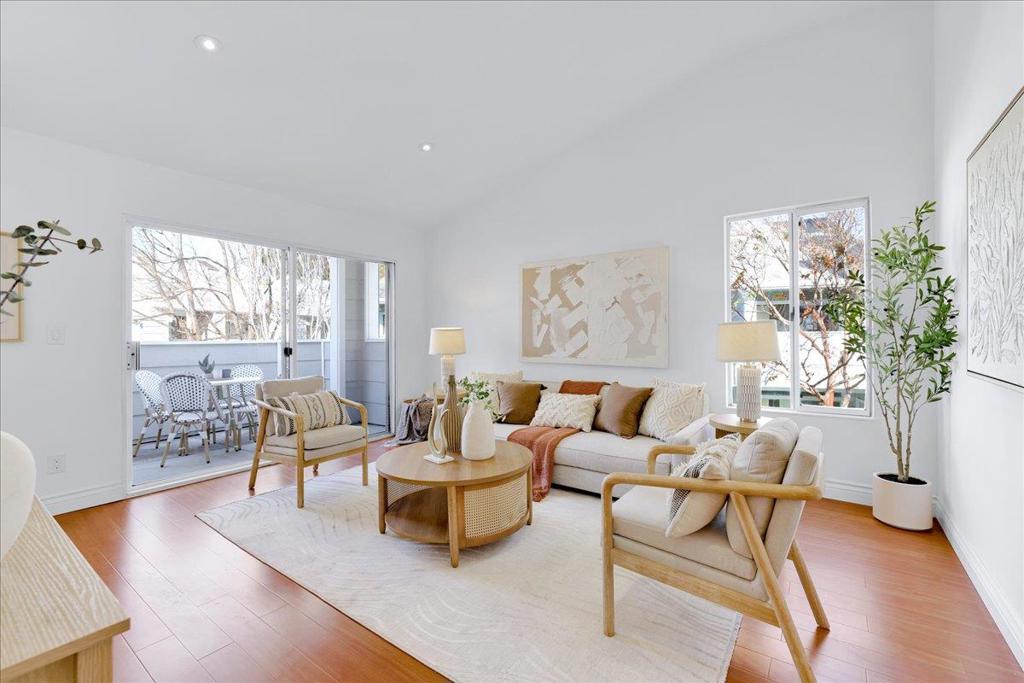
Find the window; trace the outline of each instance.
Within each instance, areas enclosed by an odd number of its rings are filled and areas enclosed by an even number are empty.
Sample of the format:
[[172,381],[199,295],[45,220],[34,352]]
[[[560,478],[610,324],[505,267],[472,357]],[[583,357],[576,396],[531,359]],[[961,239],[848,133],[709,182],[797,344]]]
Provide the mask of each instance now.
[[[728,308],[727,321],[775,320],[779,338],[781,362],[767,364],[763,373],[762,400],[765,407],[788,409],[866,413],[866,367],[843,349],[845,334],[826,313],[827,304],[839,293],[849,291],[851,271],[864,271],[869,235],[867,199],[726,217],[727,244]],[[734,403],[736,386],[733,366],[729,368],[729,402]]]
[[384,341],[386,337],[387,283],[387,263],[365,262],[365,340],[370,341]]

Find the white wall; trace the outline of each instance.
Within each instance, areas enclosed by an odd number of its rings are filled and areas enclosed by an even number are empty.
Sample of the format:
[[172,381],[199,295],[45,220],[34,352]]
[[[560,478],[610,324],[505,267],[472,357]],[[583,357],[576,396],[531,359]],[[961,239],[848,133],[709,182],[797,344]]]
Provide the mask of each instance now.
[[[1024,663],[1024,447],[1020,436],[1024,418],[1024,392],[967,373],[963,359],[955,366],[951,396],[944,404],[940,435],[940,507],[942,524],[1020,662]],[[959,280],[961,294],[966,286],[966,159],[1024,83],[1024,2],[937,3],[935,19],[935,182],[937,191],[939,238],[947,247],[945,265]],[[961,295],[960,339],[966,341],[966,299]]]
[[[140,215],[174,224],[199,227],[256,238],[293,241],[316,248],[396,261],[397,385],[398,395],[419,395],[426,379],[426,319],[423,312],[424,236],[366,215],[304,204],[203,177],[177,172],[3,127],[0,131],[0,223],[6,228],[43,219],[59,219],[77,234],[100,237],[106,249],[95,256],[68,252],[34,274],[25,305],[25,342],[0,345],[0,427],[22,438],[33,449],[39,470],[37,492],[55,512],[117,499],[124,494],[127,435],[125,429],[125,284],[127,263],[124,214]],[[45,457],[59,453],[68,455],[65,474],[44,475]],[[64,346],[46,345],[47,325],[66,325],[67,339]]]
[[[713,411],[725,405],[725,367],[715,361],[716,326],[725,315],[723,217],[732,213],[869,195],[874,231],[911,215],[914,206],[930,198],[932,183],[932,130],[931,9],[924,4],[868,9],[842,23],[799,36],[782,36],[769,48],[750,53],[681,83],[671,94],[614,127],[576,147],[516,187],[439,228],[431,241],[434,285],[430,314],[431,325],[466,325],[469,354],[458,359],[459,368],[499,371],[517,367],[533,378],[615,379],[640,385],[656,374],[709,385]],[[518,362],[518,265],[524,262],[590,254],[659,244],[671,246],[670,367],[667,371],[593,366],[523,365]],[[881,419],[797,416],[798,423],[820,425],[826,432],[828,494],[867,503],[871,472],[893,470]],[[923,416],[915,436],[914,474],[931,479],[935,474],[937,410]]]

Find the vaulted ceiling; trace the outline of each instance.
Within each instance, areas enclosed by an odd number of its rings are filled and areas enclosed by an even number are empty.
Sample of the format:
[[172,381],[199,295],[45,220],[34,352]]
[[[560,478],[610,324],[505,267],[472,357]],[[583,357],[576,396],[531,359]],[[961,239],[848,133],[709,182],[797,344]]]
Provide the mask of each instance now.
[[[67,141],[336,208],[359,207],[414,225],[432,225],[514,177],[645,105],[692,73],[739,52],[793,36],[856,12],[859,3],[761,2],[606,2],[584,3],[528,2],[4,2],[0,11],[0,123]],[[202,33],[220,39],[222,50],[208,54],[192,43]]]

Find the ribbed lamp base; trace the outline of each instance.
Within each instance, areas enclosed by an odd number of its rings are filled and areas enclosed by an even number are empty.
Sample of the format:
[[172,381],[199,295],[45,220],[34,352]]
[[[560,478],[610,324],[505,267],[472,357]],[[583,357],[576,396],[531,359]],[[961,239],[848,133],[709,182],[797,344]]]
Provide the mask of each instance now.
[[742,422],[756,422],[761,416],[761,368],[759,364],[745,363],[738,366],[737,371],[737,386],[736,409],[737,415]]

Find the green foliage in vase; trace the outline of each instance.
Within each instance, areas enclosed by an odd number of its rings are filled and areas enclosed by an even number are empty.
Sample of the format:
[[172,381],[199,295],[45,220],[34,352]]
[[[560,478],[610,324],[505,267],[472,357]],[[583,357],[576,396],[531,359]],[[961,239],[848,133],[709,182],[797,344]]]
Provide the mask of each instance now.
[[0,294],[0,314],[11,316],[10,306],[24,300],[24,289],[32,284],[26,277],[29,270],[50,264],[50,260],[39,260],[40,257],[49,258],[59,255],[68,245],[93,254],[103,249],[99,239],[93,238],[88,241],[82,238],[73,239],[70,231],[59,224],[59,221],[39,221],[36,227],[20,224],[6,239],[23,239],[25,246],[17,250],[21,255],[13,271],[0,272],[0,278],[4,283],[4,287]]
[[916,208],[913,221],[890,228],[872,242],[869,280],[863,272],[852,271],[850,277],[854,284],[851,292],[837,296],[827,307],[828,314],[846,331],[845,349],[868,363],[872,380],[872,389],[884,418],[891,451],[896,458],[898,480],[905,483],[910,477],[913,427],[922,407],[942,399],[951,389],[952,362],[956,354],[951,350],[957,340],[956,319],[958,312],[954,305],[955,278],[943,275],[937,261],[944,247],[931,241],[925,225],[935,210],[935,201],[929,201]]
[[497,418],[496,408],[493,404],[491,396],[489,384],[484,380],[474,381],[470,380],[469,377],[464,377],[459,380],[458,385],[466,392],[464,396],[459,399],[459,404],[468,406],[474,400],[482,402],[484,408],[489,411],[493,420]]

